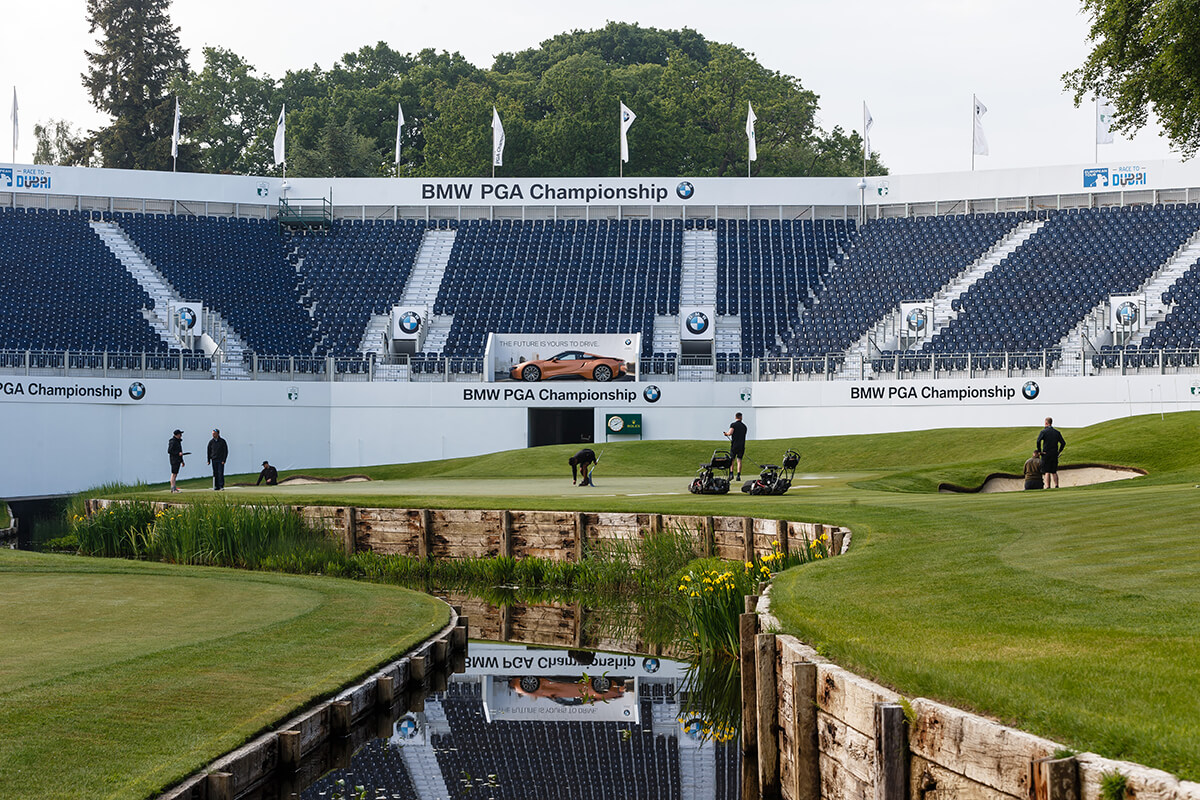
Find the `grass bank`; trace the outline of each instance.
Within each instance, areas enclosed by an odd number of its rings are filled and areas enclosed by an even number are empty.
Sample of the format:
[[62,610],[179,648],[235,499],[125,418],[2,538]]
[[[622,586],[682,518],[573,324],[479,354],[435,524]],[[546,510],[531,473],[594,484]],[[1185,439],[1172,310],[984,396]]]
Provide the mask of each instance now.
[[[1083,429],[1063,429],[1068,443],[1062,463],[1093,462],[1139,467],[1150,475],[1118,483],[1046,492],[954,496],[933,493],[941,480],[972,486],[992,471],[1017,472],[1032,447],[1039,428],[951,430],[747,443],[749,460],[774,461],[787,446],[803,453],[796,487],[785,497],[683,495],[689,477],[719,442],[632,442],[607,445],[595,492],[575,490],[565,478],[569,447],[553,447],[440,462],[359,469],[378,482],[343,486],[295,486],[255,495],[295,503],[583,510],[746,515],[820,521],[852,527],[856,543],[850,556],[788,572],[775,582],[775,609],[784,626],[843,664],[912,696],[931,697],[980,711],[1074,747],[1169,770],[1194,781],[1200,778],[1200,552],[1194,541],[1200,526],[1200,414],[1191,412],[1113,421]],[[650,487],[661,494],[638,497]]]
[[446,624],[449,610],[433,598],[394,587],[351,581],[117,560],[0,551],[0,716],[0,796],[142,798],[159,791],[310,703],[331,694],[407,650]]

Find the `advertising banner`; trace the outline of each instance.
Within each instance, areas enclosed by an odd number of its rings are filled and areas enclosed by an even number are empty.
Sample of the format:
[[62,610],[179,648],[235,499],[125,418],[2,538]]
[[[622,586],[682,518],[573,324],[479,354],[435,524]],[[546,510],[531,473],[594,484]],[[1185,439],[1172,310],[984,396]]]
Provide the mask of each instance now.
[[605,423],[606,431],[606,438],[611,435],[631,435],[640,437],[642,432],[642,414],[607,414]]
[[[557,363],[540,365],[542,380],[571,373],[572,362],[582,361],[581,356],[595,356],[622,362],[628,374],[636,375],[636,362],[641,349],[641,334],[543,334],[539,333],[525,334],[491,333],[485,348],[484,380],[491,381],[508,379],[512,368],[523,362],[542,362],[562,357]],[[580,374],[585,379],[592,375]],[[613,379],[618,377],[614,370]]]

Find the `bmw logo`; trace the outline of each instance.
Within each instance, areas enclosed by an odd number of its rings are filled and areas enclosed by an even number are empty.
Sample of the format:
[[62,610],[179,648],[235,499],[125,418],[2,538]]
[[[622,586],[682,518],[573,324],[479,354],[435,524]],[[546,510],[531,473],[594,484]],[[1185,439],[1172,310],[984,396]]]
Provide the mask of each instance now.
[[660,389],[655,385],[651,385],[646,387],[643,393],[643,397],[647,402],[654,403],[660,399],[661,395]]
[[1022,394],[1025,399],[1032,400],[1038,396],[1040,391],[1038,384],[1033,381],[1027,381],[1022,388]]
[[660,661],[656,658],[644,658],[642,664],[644,670],[648,673],[656,673],[660,668]]
[[687,181],[683,181],[678,184],[676,188],[676,193],[679,198],[685,200],[690,199],[693,195],[695,190],[693,184]]
[[699,311],[695,311],[687,317],[686,322],[687,330],[694,335],[699,335],[704,333],[709,327],[709,320],[706,314]]
[[418,725],[416,720],[410,717],[405,717],[396,723],[396,733],[403,738],[410,739],[414,737],[418,731]]
[[180,307],[177,312],[178,319],[182,327],[187,330],[191,330],[195,325],[197,321],[197,316],[195,311],[189,307]]
[[132,399],[137,400],[143,399],[146,393],[146,388],[143,383],[134,381],[129,388],[129,394]]
[[628,338],[624,340],[624,344],[627,348],[628,347],[632,345],[632,339]]
[[1132,327],[1137,325],[1139,317],[1139,309],[1136,303],[1130,301],[1126,301],[1119,306],[1116,313],[1117,320],[1122,327]]
[[907,316],[906,321],[909,330],[918,333],[925,329],[927,322],[927,315],[925,309],[918,307],[910,310]]
[[420,316],[416,312],[409,311],[402,316],[400,322],[400,326],[403,332],[407,334],[414,334],[419,330],[421,322]]
[[692,718],[683,724],[683,732],[690,738],[694,740],[699,740],[703,738],[703,722],[698,718]]

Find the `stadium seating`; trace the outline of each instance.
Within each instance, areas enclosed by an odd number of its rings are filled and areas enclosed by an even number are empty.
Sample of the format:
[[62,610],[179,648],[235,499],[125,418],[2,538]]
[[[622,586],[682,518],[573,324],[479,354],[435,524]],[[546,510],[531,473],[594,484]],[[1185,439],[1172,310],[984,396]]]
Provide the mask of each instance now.
[[1052,215],[1046,225],[959,298],[959,315],[921,347],[924,353],[1024,352],[1053,348],[1086,314],[1113,294],[1127,294],[1136,291],[1200,226],[1200,209],[1179,205],[1164,207],[1143,206],[1073,210]]
[[357,352],[370,316],[388,313],[400,300],[426,229],[425,222],[384,220],[365,223],[356,220],[336,222],[328,232],[300,234],[290,237],[287,242],[295,250],[290,260],[299,265],[301,295],[309,294],[313,303],[314,335],[317,351],[334,355],[350,355]]
[[443,353],[452,356],[481,356],[488,332],[535,333],[643,333],[643,356],[652,353],[653,315],[678,313],[683,228],[679,220],[638,220],[472,221],[459,225],[453,251],[434,306],[434,314],[454,314],[454,321]]
[[220,313],[253,351],[269,354],[313,354],[316,342],[314,321],[301,304],[297,271],[286,257],[285,241],[273,221],[165,215],[122,214],[113,218],[184,299],[202,300],[206,306]]
[[78,213],[60,213],[4,208],[0,215],[0,348],[14,350],[34,349],[102,352],[108,350],[166,352],[166,346],[142,316],[142,308],[153,309],[154,303]]

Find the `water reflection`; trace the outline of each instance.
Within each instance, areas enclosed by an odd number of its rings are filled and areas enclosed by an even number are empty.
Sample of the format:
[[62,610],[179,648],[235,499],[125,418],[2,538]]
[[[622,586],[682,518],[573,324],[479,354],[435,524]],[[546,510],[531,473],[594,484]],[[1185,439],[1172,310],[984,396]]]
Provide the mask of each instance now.
[[353,754],[348,767],[333,770],[302,791],[304,800],[435,800],[611,799],[736,800],[739,762],[736,742],[703,739],[714,722],[695,710],[688,664],[663,658],[547,649],[543,647],[471,642],[465,673],[452,676],[444,691],[433,693],[391,725],[389,738],[372,740]]

